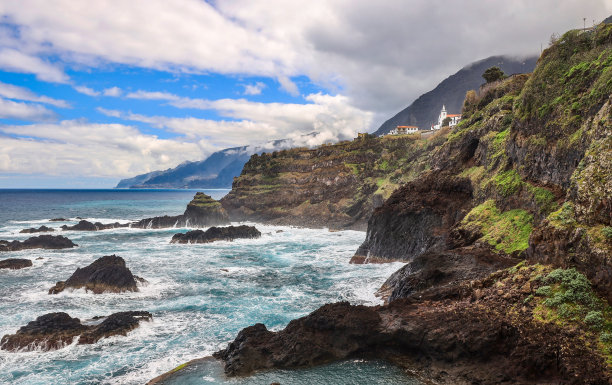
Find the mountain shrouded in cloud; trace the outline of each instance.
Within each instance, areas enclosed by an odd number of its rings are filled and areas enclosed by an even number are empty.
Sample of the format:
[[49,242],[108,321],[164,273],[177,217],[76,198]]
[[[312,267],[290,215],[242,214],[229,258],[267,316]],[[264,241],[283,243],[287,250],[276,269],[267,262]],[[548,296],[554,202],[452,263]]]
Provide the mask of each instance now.
[[286,1],[252,1],[150,0],[90,2],[86,5],[70,0],[0,2],[0,118],[0,175],[53,175],[64,178],[81,176],[119,178],[176,166],[185,161],[196,161],[224,148],[256,144],[284,138],[297,137],[315,131],[331,140],[347,139],[362,131],[371,131],[463,65],[491,55],[536,55],[554,32],[560,32],[606,18],[612,11],[612,4],[607,0],[482,2],[471,0],[443,3],[420,0],[352,1],[311,0],[307,7]]

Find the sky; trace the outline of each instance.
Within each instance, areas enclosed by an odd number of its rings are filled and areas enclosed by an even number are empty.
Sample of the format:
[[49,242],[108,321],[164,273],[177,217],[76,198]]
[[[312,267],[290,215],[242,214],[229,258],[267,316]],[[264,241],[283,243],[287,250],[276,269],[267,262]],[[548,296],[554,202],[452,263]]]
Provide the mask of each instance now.
[[200,0],[100,0],[95,2],[71,0],[0,0],[0,188],[110,188],[120,179],[155,170],[166,169],[187,161],[202,160],[216,150],[286,138],[307,146],[354,138],[357,132],[374,131],[384,121],[467,64],[494,55],[529,56],[547,46],[551,35],[573,29],[599,22],[612,13],[612,0],[515,0],[511,1],[465,0],[442,1],[420,0],[311,0],[307,1],[263,0],[204,1]]

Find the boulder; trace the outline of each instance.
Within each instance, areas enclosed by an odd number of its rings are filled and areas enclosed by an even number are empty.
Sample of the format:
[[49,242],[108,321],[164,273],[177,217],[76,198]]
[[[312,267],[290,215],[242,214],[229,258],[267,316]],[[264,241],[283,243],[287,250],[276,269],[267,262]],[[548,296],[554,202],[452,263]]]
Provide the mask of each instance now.
[[117,293],[129,291],[136,292],[138,289],[136,281],[142,279],[134,276],[126,266],[124,259],[115,255],[101,257],[87,267],[77,269],[68,280],[59,282],[49,290],[49,294],[57,294],[68,288],[76,289],[83,288],[87,291],[91,290],[95,294],[99,294],[105,292],[112,292]]
[[46,249],[61,249],[74,247],[79,245],[73,243],[70,239],[62,236],[40,235],[41,236],[31,237],[24,241],[12,241],[0,240],[0,251],[16,251],[28,249],[35,249],[39,248]]
[[32,261],[28,259],[22,259],[10,258],[8,259],[0,260],[0,269],[14,269],[12,270],[20,269],[32,266]]
[[20,328],[15,334],[3,336],[0,342],[0,349],[11,351],[42,349],[46,351],[59,349],[73,342],[78,336],[78,344],[92,344],[103,338],[115,335],[125,335],[130,331],[138,327],[140,321],[153,319],[149,312],[139,311],[115,313],[107,317],[100,323],[96,325],[83,325],[79,319],[70,317],[67,313],[61,312],[46,314]]
[[240,226],[216,227],[211,227],[205,231],[199,230],[195,230],[184,233],[177,233],[172,238],[171,243],[208,243],[221,240],[230,241],[241,238],[259,238],[262,233],[253,226],[242,225]]
[[21,230],[20,233],[29,233],[48,232],[53,232],[54,230],[54,229],[43,225],[38,228],[30,228]]

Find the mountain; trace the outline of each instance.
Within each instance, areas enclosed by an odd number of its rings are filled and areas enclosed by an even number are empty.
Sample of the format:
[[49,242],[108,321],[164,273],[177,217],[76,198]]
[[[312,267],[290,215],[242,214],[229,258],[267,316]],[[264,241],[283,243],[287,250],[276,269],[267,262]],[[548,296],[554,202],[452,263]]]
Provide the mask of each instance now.
[[318,143],[316,139],[318,134],[314,132],[289,139],[273,140],[261,145],[253,146],[252,145],[225,149],[214,153],[202,161],[185,162],[176,167],[161,171],[156,171],[121,180],[115,188],[230,188],[234,178],[240,174],[244,165],[253,154],[259,154],[302,146],[314,139],[314,143]]
[[478,88],[484,81],[482,75],[487,68],[498,66],[508,75],[518,73],[527,73],[532,72],[536,65],[537,57],[532,57],[520,59],[503,56],[494,56],[469,64],[437,85],[434,89],[422,95],[409,106],[385,122],[381,126],[374,134],[379,135],[386,134],[398,125],[413,125],[423,129],[428,129],[437,119],[443,104],[450,113],[460,113],[465,96],[467,91]]

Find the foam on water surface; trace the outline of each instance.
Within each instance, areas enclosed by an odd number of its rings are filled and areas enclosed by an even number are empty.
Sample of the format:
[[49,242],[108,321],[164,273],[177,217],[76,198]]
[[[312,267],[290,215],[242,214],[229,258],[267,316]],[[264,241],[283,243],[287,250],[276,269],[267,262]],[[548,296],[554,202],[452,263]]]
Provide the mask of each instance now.
[[[55,231],[73,240],[80,247],[63,250],[31,250],[0,254],[0,258],[31,258],[34,266],[21,270],[0,272],[0,335],[11,333],[44,313],[62,311],[86,321],[96,316],[131,310],[146,310],[153,314],[153,321],[144,323],[125,337],[112,337],[91,345],[70,345],[58,351],[13,353],[0,350],[0,383],[23,384],[141,384],[190,360],[206,356],[226,346],[242,328],[261,321],[271,330],[281,330],[290,320],[307,314],[326,303],[345,300],[355,304],[380,304],[373,292],[402,264],[368,265],[350,265],[348,261],[365,236],[364,232],[303,229],[293,227],[254,225],[263,233],[262,238],[192,245],[169,244],[172,234],[189,229],[140,229],[122,228],[95,232]],[[123,256],[132,273],[149,281],[139,292],[118,294],[110,293],[96,295],[80,290],[67,290],[57,295],[47,295],[48,289],[60,280],[65,280],[79,267],[84,267],[103,255]],[[114,213],[113,200],[103,199],[105,203],[89,204],[83,200],[76,206],[61,201],[62,209],[76,216],[95,218],[103,223],[133,220],[135,213],[152,212],[151,207],[136,207],[123,218],[95,214],[105,210]],[[51,209],[51,215],[30,216],[30,222],[14,218],[0,218],[0,239],[28,227],[38,227],[42,223],[58,228],[58,223],[47,221],[50,217],[63,215]],[[313,373],[337,375],[339,371],[360,368],[376,377],[387,371],[377,363],[371,364],[354,362],[350,365],[316,369]],[[225,379],[218,369],[207,368],[208,372],[197,373],[190,383],[212,383],[251,384],[252,380]],[[283,372],[281,383],[309,383],[299,380],[308,372]],[[172,204],[184,207],[192,193],[180,195],[182,200]],[[136,202],[143,206],[159,201],[153,198]],[[41,212],[48,215],[49,208],[41,208]],[[28,238],[20,234],[9,239]]]

